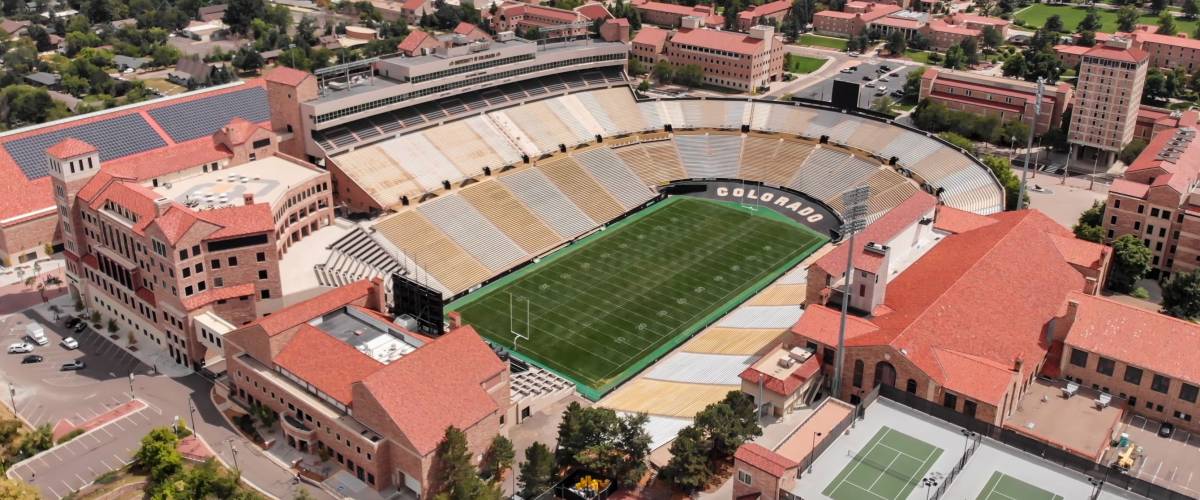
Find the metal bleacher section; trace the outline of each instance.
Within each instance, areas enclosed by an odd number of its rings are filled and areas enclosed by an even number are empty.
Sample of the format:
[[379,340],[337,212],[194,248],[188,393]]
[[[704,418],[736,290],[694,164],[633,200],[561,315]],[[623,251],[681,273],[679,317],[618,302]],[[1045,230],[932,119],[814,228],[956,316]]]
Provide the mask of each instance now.
[[840,194],[853,186],[870,185],[869,218],[876,219],[920,189],[942,190],[942,199],[949,205],[984,214],[1000,211],[1003,193],[989,172],[967,155],[936,139],[871,117],[785,103],[716,99],[698,99],[637,101],[627,87],[587,88],[572,92],[570,86],[525,82],[520,85],[524,96],[545,95],[544,99],[514,103],[503,88],[424,106],[418,112],[426,122],[473,110],[471,116],[402,134],[333,157],[334,161],[383,206],[398,211],[375,222],[375,236],[399,254],[395,261],[412,264],[435,280],[449,298],[589,232],[654,198],[657,187],[672,181],[699,178],[743,179],[804,192],[840,211]]
[[361,227],[355,226],[344,236],[329,246],[330,254],[325,262],[315,267],[318,283],[324,286],[337,287],[365,279],[380,277],[386,279],[394,273],[403,273],[405,268],[379,242],[374,239]]

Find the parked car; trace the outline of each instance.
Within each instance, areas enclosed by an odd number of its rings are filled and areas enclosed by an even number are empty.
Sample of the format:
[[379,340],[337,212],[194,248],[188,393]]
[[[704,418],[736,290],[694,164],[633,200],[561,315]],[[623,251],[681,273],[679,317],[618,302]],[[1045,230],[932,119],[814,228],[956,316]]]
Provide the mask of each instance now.
[[73,317],[69,317],[65,320],[64,325],[68,328],[73,328],[83,320]]
[[872,79],[871,76],[867,75],[865,75],[862,77],[862,81],[869,81]]
[[30,364],[39,363],[44,360],[43,356],[39,355],[27,355],[22,359],[21,364]]
[[1172,434],[1174,429],[1172,424],[1164,422],[1162,423],[1158,433],[1161,437],[1166,438],[1170,438]]
[[879,83],[880,82],[889,82],[889,79],[885,76],[878,78]]
[[12,354],[15,353],[28,353],[33,351],[33,347],[31,344],[23,342],[16,342],[18,343],[11,344],[8,349],[8,353]]
[[66,337],[61,341],[61,345],[65,348],[69,350],[77,349],[79,346],[78,342],[72,337]]
[[881,65],[879,69],[883,71],[884,72],[890,71],[891,68],[889,66],[885,65]]
[[854,73],[856,69],[852,68],[844,68],[839,72],[844,73]]
[[81,321],[75,325],[73,329],[74,333],[80,333],[84,331],[87,327],[87,323],[85,321]]
[[857,51],[852,51],[847,54],[851,57],[859,57],[860,53]]
[[77,360],[62,364],[59,370],[64,371],[72,371],[81,370],[85,368],[86,366],[84,362]]
[[875,87],[875,83],[873,82],[868,82],[865,86],[868,88],[873,88]]

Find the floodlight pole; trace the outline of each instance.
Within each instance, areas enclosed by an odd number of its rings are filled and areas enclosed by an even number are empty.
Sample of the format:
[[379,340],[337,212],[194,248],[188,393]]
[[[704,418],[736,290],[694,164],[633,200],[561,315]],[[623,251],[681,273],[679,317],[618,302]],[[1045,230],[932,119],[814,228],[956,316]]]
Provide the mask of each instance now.
[[1030,157],[1032,150],[1033,138],[1041,108],[1041,103],[1044,90],[1045,77],[1039,77],[1037,81],[1037,88],[1031,128],[1027,136],[1027,148],[1025,154],[1025,160],[1020,181],[1019,194],[1016,209],[1026,208],[1024,202],[1027,186],[1027,177],[1029,173],[1030,163]]
[[841,394],[845,356],[845,339],[847,324],[848,309],[852,291],[853,273],[853,259],[856,252],[855,236],[866,224],[866,218],[867,202],[870,192],[869,186],[860,186],[842,194],[842,200],[845,208],[844,217],[843,234],[849,234],[846,270],[845,271],[838,340],[835,359],[834,378],[831,383],[831,396],[842,400]]

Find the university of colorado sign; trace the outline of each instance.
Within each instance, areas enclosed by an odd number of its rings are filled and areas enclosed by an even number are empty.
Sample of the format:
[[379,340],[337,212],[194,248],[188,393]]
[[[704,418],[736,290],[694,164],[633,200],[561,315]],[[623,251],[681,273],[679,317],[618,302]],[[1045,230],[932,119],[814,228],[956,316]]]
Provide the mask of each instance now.
[[669,194],[685,195],[725,201],[730,201],[769,208],[794,220],[819,233],[827,235],[832,239],[838,239],[842,221],[834,212],[821,202],[802,194],[781,189],[749,183],[729,181],[681,181],[672,184],[664,190]]

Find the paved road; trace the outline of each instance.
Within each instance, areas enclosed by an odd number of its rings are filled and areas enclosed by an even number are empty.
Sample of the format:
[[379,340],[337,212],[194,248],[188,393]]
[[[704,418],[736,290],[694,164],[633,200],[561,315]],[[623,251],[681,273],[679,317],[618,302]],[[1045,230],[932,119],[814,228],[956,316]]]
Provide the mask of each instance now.
[[[197,375],[175,378],[153,374],[153,370],[99,334],[88,331],[74,336],[81,342],[78,350],[67,351],[57,344],[67,333],[64,328],[31,309],[0,320],[0,342],[5,348],[24,334],[24,325],[30,321],[43,322],[50,345],[36,347],[35,353],[46,357],[41,364],[20,365],[21,355],[7,355],[0,359],[0,375],[17,390],[5,403],[10,405],[15,401],[17,413],[35,425],[65,421],[78,425],[131,399],[129,373],[133,372],[132,395],[147,404],[145,408],[107,424],[13,467],[8,473],[36,485],[46,498],[58,499],[94,480],[97,476],[129,462],[144,435],[152,428],[170,425],[177,417],[194,422],[198,433],[229,466],[234,464],[233,448],[238,450],[236,460],[245,480],[279,498],[292,498],[297,487],[293,482],[293,475],[265,457],[260,450],[230,428],[210,399],[211,382]],[[58,372],[59,364],[74,359],[82,359],[88,367],[78,372]],[[322,490],[304,485],[313,498],[332,498]],[[189,400],[197,411],[189,417]]]

